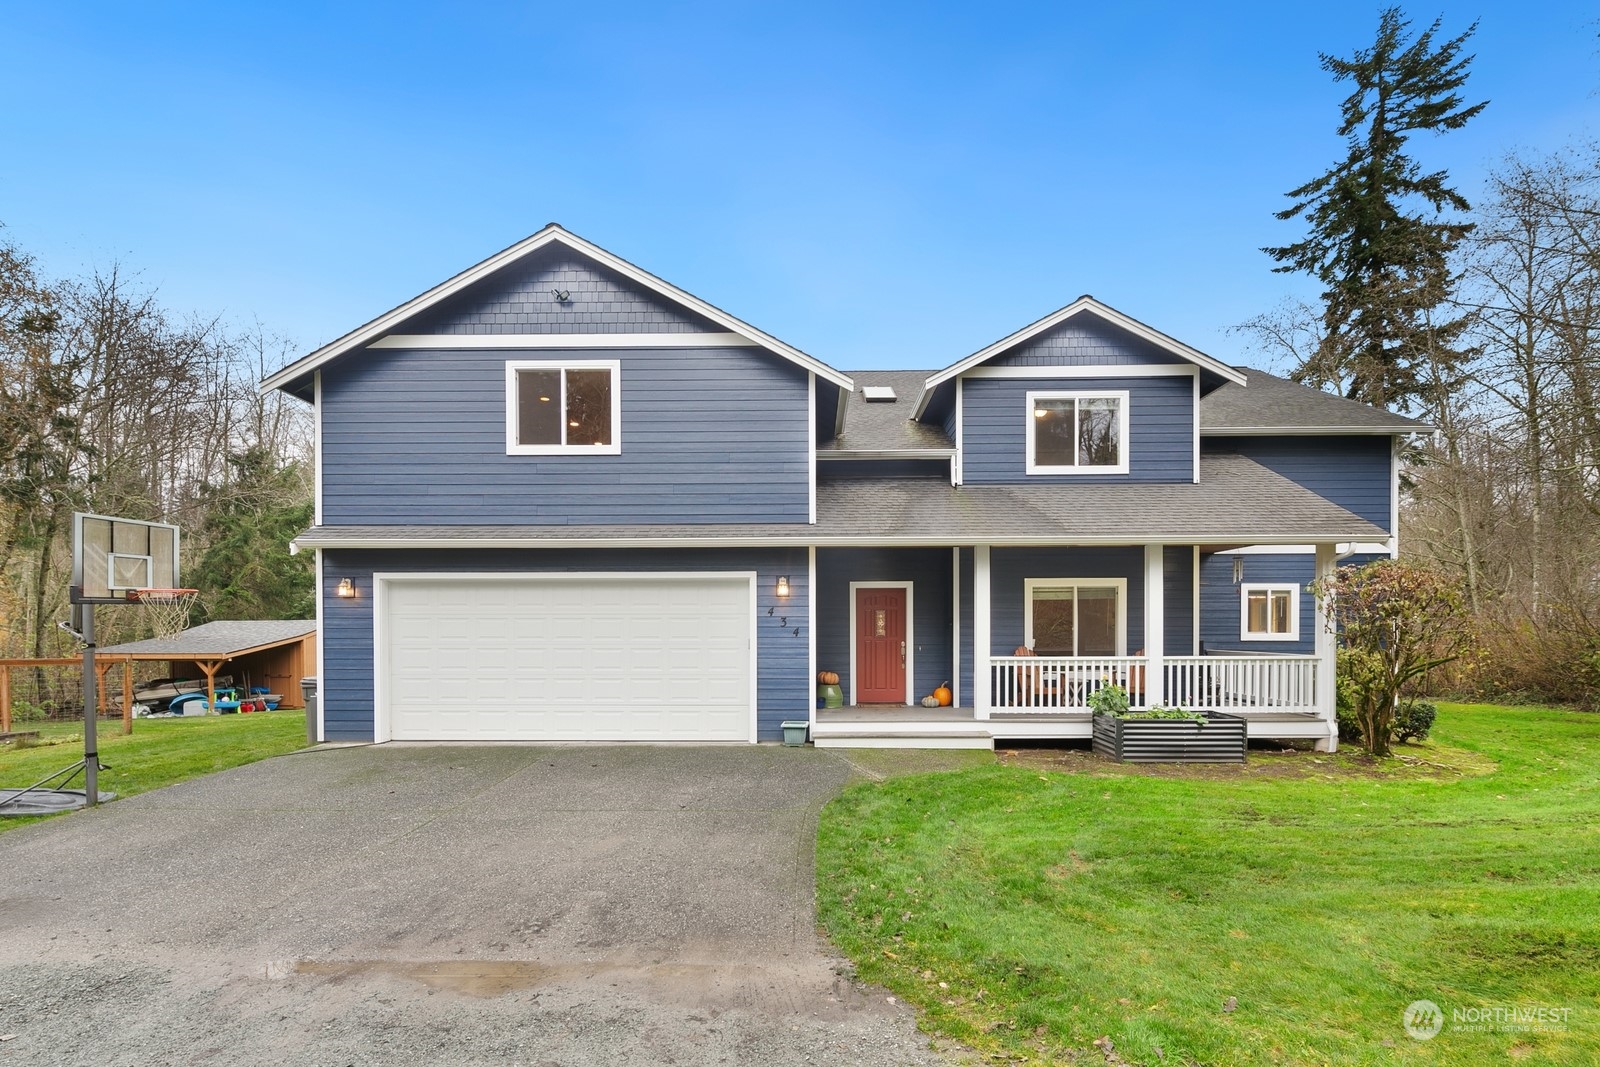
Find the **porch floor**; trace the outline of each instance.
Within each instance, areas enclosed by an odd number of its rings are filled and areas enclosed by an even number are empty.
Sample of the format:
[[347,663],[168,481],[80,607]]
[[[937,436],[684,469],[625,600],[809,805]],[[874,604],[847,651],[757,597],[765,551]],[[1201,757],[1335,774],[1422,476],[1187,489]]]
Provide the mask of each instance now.
[[[924,708],[920,706],[868,705],[816,710],[810,738],[817,747],[912,747],[992,748],[996,739],[1086,739],[1092,735],[1092,714],[1087,711],[1064,711],[1049,713],[992,711],[988,720],[979,720],[973,707]],[[1281,739],[1307,738],[1321,741],[1329,736],[1328,724],[1311,712],[1228,711],[1247,721],[1248,737]]]

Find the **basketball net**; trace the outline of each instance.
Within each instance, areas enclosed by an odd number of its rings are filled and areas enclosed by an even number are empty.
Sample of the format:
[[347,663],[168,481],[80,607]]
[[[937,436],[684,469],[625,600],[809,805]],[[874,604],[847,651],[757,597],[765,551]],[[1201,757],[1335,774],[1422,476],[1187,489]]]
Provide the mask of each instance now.
[[187,628],[191,609],[198,597],[198,589],[141,589],[128,591],[128,600],[144,608],[149,617],[155,638],[173,638]]

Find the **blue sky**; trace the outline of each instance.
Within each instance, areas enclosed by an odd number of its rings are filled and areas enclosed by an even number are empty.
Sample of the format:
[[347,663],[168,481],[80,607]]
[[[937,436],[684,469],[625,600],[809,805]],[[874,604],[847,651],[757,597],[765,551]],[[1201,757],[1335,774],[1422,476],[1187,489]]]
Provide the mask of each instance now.
[[[947,364],[1086,292],[1225,360],[1245,358],[1230,327],[1312,286],[1272,272],[1260,245],[1292,242],[1300,231],[1272,218],[1286,191],[1323,170],[1342,150],[1333,133],[1343,92],[1317,67],[1318,50],[1344,54],[1371,41],[1379,4],[670,4],[97,5],[0,2],[0,223],[53,274],[71,274],[120,261],[175,310],[262,324],[309,350],[553,220],[842,369]],[[1496,3],[1406,9],[1419,25],[1442,13],[1448,35],[1480,19],[1471,94],[1493,104],[1467,130],[1414,144],[1425,166],[1446,167],[1469,197],[1507,151],[1541,153],[1596,136],[1600,11],[1576,4]]]

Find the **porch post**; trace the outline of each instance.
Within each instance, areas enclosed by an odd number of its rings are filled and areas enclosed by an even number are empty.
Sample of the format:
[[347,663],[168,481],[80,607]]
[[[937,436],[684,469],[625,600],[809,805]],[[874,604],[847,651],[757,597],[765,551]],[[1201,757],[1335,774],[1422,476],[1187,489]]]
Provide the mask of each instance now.
[[990,545],[978,545],[974,547],[973,640],[974,673],[972,698],[976,720],[990,719],[992,672],[990,663],[991,649],[991,598]]
[[[1316,657],[1315,689],[1314,696],[1319,715],[1327,724],[1329,735],[1326,739],[1317,741],[1315,746],[1318,751],[1333,752],[1337,750],[1338,738],[1336,690],[1336,638],[1331,627],[1331,606],[1326,597],[1317,596],[1315,608],[1314,652]],[[1318,581],[1331,577],[1335,570],[1337,549],[1335,544],[1319,543],[1315,547],[1315,576]]]
[[1144,547],[1145,564],[1144,589],[1144,649],[1147,658],[1144,695],[1146,706],[1164,705],[1164,545],[1147,543]]

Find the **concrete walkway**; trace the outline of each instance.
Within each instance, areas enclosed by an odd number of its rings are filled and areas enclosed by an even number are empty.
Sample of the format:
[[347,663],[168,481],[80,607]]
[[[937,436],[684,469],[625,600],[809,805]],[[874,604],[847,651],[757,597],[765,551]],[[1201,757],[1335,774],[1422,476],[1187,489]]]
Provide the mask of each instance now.
[[947,1062],[928,1049],[907,1009],[852,985],[815,934],[812,853],[817,810],[849,779],[849,765],[825,752],[767,746],[388,747],[316,750],[271,760],[0,835],[0,1038],[0,1064],[527,1064],[929,1064]]

